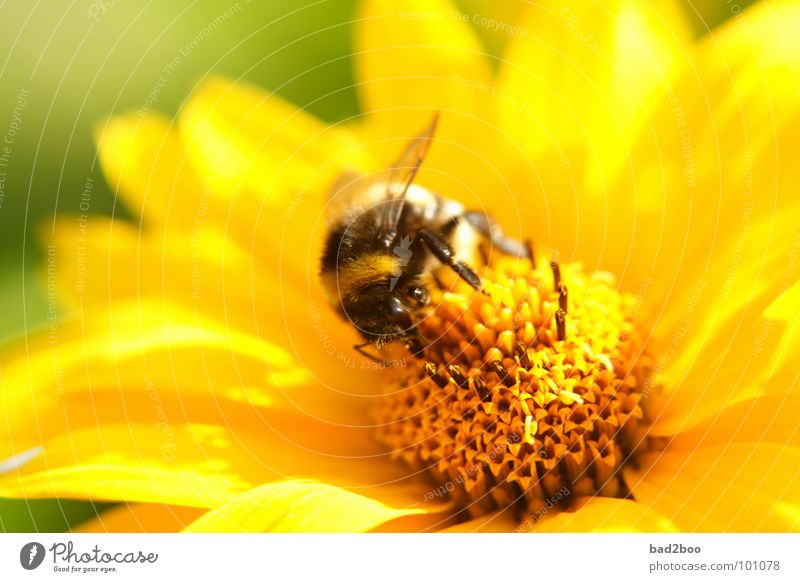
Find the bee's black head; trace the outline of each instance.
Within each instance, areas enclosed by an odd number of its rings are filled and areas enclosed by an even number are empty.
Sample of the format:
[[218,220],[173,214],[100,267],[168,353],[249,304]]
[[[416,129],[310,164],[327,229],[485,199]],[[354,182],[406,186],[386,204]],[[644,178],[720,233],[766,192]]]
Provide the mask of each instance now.
[[390,293],[384,285],[362,290],[356,300],[343,305],[343,314],[352,324],[364,339],[379,346],[394,341],[407,341],[418,336],[416,325],[418,321],[420,308],[425,302],[428,293],[399,288]]

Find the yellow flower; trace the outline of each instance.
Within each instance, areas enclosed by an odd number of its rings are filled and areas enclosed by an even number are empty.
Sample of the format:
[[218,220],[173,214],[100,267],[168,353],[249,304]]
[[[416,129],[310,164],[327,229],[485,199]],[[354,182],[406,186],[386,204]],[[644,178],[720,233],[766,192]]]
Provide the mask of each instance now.
[[[152,114],[117,117],[97,129],[103,171],[133,215],[133,222],[91,216],[60,218],[48,239],[48,285],[73,302],[69,317],[59,315],[3,355],[1,371],[0,495],[4,497],[107,500],[123,502],[83,529],[134,531],[286,531],[449,530],[568,531],[797,531],[800,527],[800,441],[797,382],[800,228],[792,147],[796,143],[800,9],[788,1],[758,5],[695,44],[676,10],[630,0],[533,4],[514,23],[491,8],[465,15],[443,0],[395,2],[364,0],[356,27],[356,73],[364,117],[328,126],[271,94],[218,78],[203,80],[175,122]],[[512,237],[535,239],[539,260],[535,266],[494,259],[484,278],[489,295],[439,294],[428,328],[443,330],[443,355],[468,344],[463,368],[442,369],[448,358],[389,371],[372,369],[353,356],[354,330],[337,320],[319,289],[317,267],[324,233],[325,192],[342,169],[368,171],[385,165],[437,109],[441,126],[417,182],[493,216]],[[503,58],[488,59],[474,33],[476,26],[506,37]],[[550,269],[549,258],[558,259],[560,278]],[[559,281],[570,291],[561,307]]]

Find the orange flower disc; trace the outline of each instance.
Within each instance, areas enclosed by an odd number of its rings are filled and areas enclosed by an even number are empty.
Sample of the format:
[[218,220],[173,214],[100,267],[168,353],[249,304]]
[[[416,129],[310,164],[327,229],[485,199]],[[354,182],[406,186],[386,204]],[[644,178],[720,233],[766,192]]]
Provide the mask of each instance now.
[[432,291],[432,311],[419,326],[429,345],[422,360],[411,361],[392,390],[382,397],[376,407],[377,437],[414,471],[427,473],[435,484],[425,499],[452,497],[473,516],[509,507],[535,516],[547,504],[584,495],[623,497],[628,495],[618,471],[623,464],[633,461],[645,442],[647,428],[640,400],[654,388],[650,379],[653,362],[635,325],[639,304],[634,296],[616,291],[613,278],[606,273],[584,274],[579,263],[566,266],[540,261],[534,269],[530,261],[502,258],[482,274],[484,293],[476,293],[463,283],[455,284],[454,291]]

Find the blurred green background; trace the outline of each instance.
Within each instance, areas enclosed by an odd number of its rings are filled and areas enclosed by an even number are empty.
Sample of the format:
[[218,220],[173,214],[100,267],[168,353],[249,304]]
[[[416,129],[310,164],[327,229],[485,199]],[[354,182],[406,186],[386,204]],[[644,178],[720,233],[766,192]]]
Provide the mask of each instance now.
[[[92,139],[92,127],[108,115],[140,108],[151,100],[153,109],[174,117],[196,81],[210,71],[244,79],[275,91],[324,119],[333,121],[356,113],[357,107],[351,68],[351,25],[357,0],[221,0],[197,0],[180,3],[137,0],[50,0],[36,3],[16,0],[0,3],[0,56],[0,133],[13,139],[0,166],[0,340],[5,342],[45,322],[46,306],[40,279],[41,251],[36,239],[37,230],[55,214],[77,212],[87,177],[94,179],[90,212],[126,216],[100,174]],[[0,531],[60,531],[95,514],[98,509],[86,502],[0,500]],[[698,37],[732,15],[733,6],[724,0],[684,1],[684,8]],[[484,28],[477,30],[489,52],[499,54],[506,36]],[[509,21],[524,3],[506,0],[499,9]],[[479,11],[479,0],[463,0],[456,2],[467,14]],[[164,67],[180,55],[180,64],[166,73]],[[737,0],[736,11],[752,2]]]

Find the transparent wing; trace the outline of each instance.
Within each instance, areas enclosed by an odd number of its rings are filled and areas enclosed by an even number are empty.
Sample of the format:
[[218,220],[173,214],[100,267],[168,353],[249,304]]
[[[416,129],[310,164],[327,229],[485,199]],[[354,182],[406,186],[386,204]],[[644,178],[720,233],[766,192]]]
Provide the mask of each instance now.
[[385,246],[390,246],[397,234],[397,228],[405,203],[405,196],[427,154],[429,148],[439,120],[439,112],[435,112],[430,123],[421,134],[411,140],[404,151],[395,163],[390,167],[386,185],[386,203],[380,206],[381,226],[378,237]]

